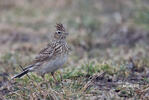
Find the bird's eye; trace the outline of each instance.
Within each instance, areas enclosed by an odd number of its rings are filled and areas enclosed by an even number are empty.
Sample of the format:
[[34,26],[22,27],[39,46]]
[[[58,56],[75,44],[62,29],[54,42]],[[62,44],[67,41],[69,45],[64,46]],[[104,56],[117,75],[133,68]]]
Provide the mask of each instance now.
[[56,33],[61,34],[61,32],[59,31]]

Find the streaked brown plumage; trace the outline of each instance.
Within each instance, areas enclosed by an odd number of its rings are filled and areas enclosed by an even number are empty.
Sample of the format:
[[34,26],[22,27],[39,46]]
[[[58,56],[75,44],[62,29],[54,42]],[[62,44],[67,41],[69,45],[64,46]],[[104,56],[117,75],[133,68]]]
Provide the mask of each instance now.
[[23,76],[29,72],[35,72],[40,75],[43,76],[47,73],[51,72],[52,74],[58,69],[62,67],[67,60],[67,57],[69,52],[69,48],[66,41],[66,38],[68,34],[65,30],[65,29],[62,24],[57,24],[56,26],[56,30],[54,34],[52,42],[47,45],[44,49],[42,49],[33,61],[32,64],[31,64],[25,68],[23,72],[19,74],[14,76],[12,79],[15,78],[19,78]]

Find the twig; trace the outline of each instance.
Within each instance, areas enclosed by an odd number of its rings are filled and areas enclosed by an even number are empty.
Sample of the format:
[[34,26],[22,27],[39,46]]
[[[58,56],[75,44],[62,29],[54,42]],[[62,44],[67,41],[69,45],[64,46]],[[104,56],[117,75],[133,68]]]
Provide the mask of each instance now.
[[[21,65],[19,65],[22,70],[25,71]],[[30,79],[31,79],[29,75],[27,73],[27,77]]]

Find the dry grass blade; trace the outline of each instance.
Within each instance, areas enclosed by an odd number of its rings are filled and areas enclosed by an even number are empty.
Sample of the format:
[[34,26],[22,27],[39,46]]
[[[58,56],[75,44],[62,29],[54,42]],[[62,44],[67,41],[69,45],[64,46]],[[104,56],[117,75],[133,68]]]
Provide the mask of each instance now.
[[[22,70],[23,71],[24,71],[23,67],[20,65],[19,65]],[[26,74],[29,79],[31,79],[29,75],[27,74]]]
[[81,89],[82,92],[86,91],[89,86],[91,86],[91,84],[95,81],[97,77],[103,77],[105,74],[105,72],[100,72],[102,73],[96,74],[94,76],[93,75],[91,80],[86,83],[88,84],[84,84],[86,85]]
[[144,94],[145,93],[149,90],[149,86],[146,87],[146,88],[138,92],[141,94]]

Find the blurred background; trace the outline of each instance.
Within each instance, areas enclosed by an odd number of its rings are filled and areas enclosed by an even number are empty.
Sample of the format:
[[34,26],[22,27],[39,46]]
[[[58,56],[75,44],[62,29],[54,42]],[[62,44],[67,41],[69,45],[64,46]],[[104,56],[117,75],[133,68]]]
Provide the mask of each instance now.
[[[72,49],[67,66],[76,68],[91,61],[95,61],[97,65],[108,63],[112,66],[119,68],[123,66],[123,63],[130,61],[129,65],[124,67],[132,68],[136,66],[131,59],[139,59],[139,63],[141,60],[143,64],[143,69],[137,69],[134,71],[144,71],[145,73],[143,77],[146,75],[146,80],[149,76],[149,70],[147,69],[149,65],[149,4],[149,0],[0,0],[0,76],[12,76],[20,71],[19,65],[22,65],[24,67],[30,63],[41,49],[44,48],[51,39],[51,34],[55,31],[55,27],[56,23],[63,23],[70,35],[67,39],[69,44]],[[92,69],[92,64],[91,67],[92,76],[100,66],[96,69]],[[65,79],[68,79],[69,74],[65,72]],[[121,68],[119,72],[120,73],[125,71]],[[103,69],[108,69],[107,64]],[[134,77],[139,82],[138,76]],[[63,69],[63,70],[67,72],[67,69]],[[85,78],[86,76],[89,74],[85,74]],[[106,81],[101,81],[104,83]],[[118,78],[118,80],[122,77]]]

